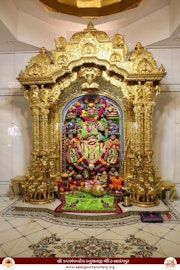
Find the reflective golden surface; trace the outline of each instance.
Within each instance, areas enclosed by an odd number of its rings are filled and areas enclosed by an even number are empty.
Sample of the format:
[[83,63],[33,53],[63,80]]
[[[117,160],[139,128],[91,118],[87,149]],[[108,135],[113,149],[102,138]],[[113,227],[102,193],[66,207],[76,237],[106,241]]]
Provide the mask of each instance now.
[[176,187],[174,183],[170,181],[164,181],[166,180],[162,181],[162,185],[163,189],[166,193],[167,190],[169,193],[169,197],[170,201],[174,201],[174,198],[176,194]]
[[24,185],[28,179],[26,176],[18,176],[13,178],[12,177],[11,182],[9,186],[9,190],[10,194],[9,195],[10,199],[14,199],[15,195],[15,194],[20,195],[23,187],[24,187]]
[[74,6],[80,8],[98,8],[110,5],[117,3],[119,3],[123,0],[57,0],[58,3],[65,4],[70,6]]
[[[97,148],[94,144],[94,149],[101,149],[99,158],[93,157],[92,144],[88,146],[84,135],[83,142],[89,150],[84,153],[83,143],[77,152],[75,146],[71,147],[71,156],[68,160],[75,169],[79,168],[79,172],[87,164],[86,174],[93,178],[93,174],[101,173],[103,168],[109,173],[113,163],[120,178],[124,179],[124,185],[123,189],[130,192],[130,200],[141,206],[152,206],[158,204],[158,195],[163,189],[161,179],[157,172],[153,163],[152,134],[152,114],[154,109],[156,96],[160,93],[160,82],[166,73],[163,66],[158,67],[152,55],[138,42],[133,52],[128,53],[128,47],[125,43],[124,36],[115,33],[111,41],[106,33],[95,29],[91,21],[85,30],[74,34],[68,43],[64,37],[56,38],[55,47],[50,54],[43,47],[38,54],[31,58],[24,71],[20,72],[18,80],[24,87],[24,93],[29,102],[32,114],[32,159],[28,179],[24,188],[26,200],[32,203],[44,203],[52,201],[57,190],[59,181],[64,177],[67,169],[65,161],[66,145],[71,146],[67,141],[65,129],[67,125],[67,114],[70,110],[71,104],[76,107],[74,111],[80,110],[79,121],[88,128],[95,131],[94,125],[103,123],[102,113],[106,113],[106,103],[100,103],[99,114],[89,119],[86,115],[87,111],[80,108],[78,104],[80,98],[88,98],[93,94],[93,101],[86,104],[91,107],[90,113],[95,105],[96,97],[109,102],[113,110],[120,108],[121,112],[118,117],[120,124],[116,140],[120,146],[120,154],[115,146],[106,139],[98,143]],[[74,182],[72,182],[72,175],[67,179],[61,181],[61,189],[74,188]],[[76,183],[80,181],[82,185],[83,181],[77,176]],[[112,159],[106,152],[114,155]],[[117,119],[116,113],[112,119]],[[107,111],[108,116],[113,112]],[[95,169],[99,166],[101,171]],[[103,130],[101,134],[105,135]]]
[[77,16],[82,17],[86,17],[90,18],[103,16],[113,14],[119,12],[120,12],[133,8],[137,7],[141,2],[143,0],[89,0],[40,0],[50,10],[58,12]]

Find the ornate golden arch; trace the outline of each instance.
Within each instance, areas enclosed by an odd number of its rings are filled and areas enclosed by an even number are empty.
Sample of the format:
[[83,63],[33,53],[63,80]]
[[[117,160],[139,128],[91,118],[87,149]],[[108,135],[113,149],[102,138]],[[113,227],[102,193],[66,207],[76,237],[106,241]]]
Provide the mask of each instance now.
[[[111,98],[113,100],[122,107],[124,115],[124,141],[125,153],[123,163],[120,171],[125,181],[125,188],[131,192],[131,200],[140,205],[147,205],[149,206],[157,204],[160,179],[155,171],[152,159],[153,154],[152,145],[152,114],[155,104],[155,98],[160,92],[159,82],[164,77],[165,73],[163,66],[158,67],[151,53],[149,52],[138,42],[133,52],[128,53],[128,48],[124,41],[124,36],[116,33],[111,41],[107,34],[94,28],[93,24],[90,22],[85,30],[74,34],[68,43],[64,37],[60,37],[55,40],[55,49],[49,54],[44,47],[40,50],[39,54],[31,58],[24,71],[20,72],[18,79],[24,87],[25,96],[28,98],[32,114],[32,131],[33,139],[32,160],[27,184],[25,187],[26,200],[32,203],[45,203],[54,200],[54,192],[57,186],[57,179],[62,175],[61,156],[62,150],[61,139],[61,112],[65,106],[71,99],[91,93]],[[143,188],[149,194],[145,196],[143,192]]]

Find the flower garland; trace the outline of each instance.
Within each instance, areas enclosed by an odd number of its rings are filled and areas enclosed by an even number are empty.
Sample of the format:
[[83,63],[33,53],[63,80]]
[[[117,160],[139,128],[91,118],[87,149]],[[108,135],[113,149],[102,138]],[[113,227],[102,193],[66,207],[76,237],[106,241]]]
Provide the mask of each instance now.
[[81,104],[78,100],[76,103],[76,107],[78,112],[83,119],[84,121],[88,121],[88,122],[96,120],[102,115],[105,109],[106,103],[106,101],[103,97],[102,101],[103,101],[101,106],[97,114],[98,115],[96,115],[93,117],[89,117],[86,115],[86,111],[84,110],[82,110],[81,105]]

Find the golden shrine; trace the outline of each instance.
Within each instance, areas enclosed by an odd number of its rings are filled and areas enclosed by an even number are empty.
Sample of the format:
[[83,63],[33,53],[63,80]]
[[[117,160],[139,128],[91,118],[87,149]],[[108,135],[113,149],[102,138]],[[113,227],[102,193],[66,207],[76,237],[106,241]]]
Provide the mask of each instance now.
[[136,45],[134,51],[129,53],[122,34],[115,34],[111,40],[105,32],[95,29],[91,21],[85,30],[75,33],[68,43],[64,37],[60,37],[55,40],[55,48],[49,54],[44,47],[40,50],[39,54],[31,58],[24,71],[20,72],[18,79],[24,87],[24,94],[28,98],[32,116],[32,159],[29,174],[23,184],[24,196],[25,201],[36,204],[47,203],[53,201],[57,192],[67,192],[76,189],[87,191],[90,185],[96,184],[95,194],[100,191],[117,193],[121,189],[130,193],[129,197],[132,202],[140,206],[153,206],[159,203],[159,195],[162,191],[162,182],[153,164],[152,133],[152,116],[156,97],[160,92],[159,83],[166,73],[163,66],[158,67],[151,53],[146,50],[139,41]]

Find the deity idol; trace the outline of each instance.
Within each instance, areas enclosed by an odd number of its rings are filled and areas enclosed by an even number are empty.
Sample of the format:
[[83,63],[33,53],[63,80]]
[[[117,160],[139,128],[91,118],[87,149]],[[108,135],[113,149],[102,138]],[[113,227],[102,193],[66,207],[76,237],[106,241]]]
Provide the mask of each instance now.
[[120,144],[119,140],[116,136],[111,134],[108,129],[108,121],[107,117],[104,113],[105,111],[106,103],[105,99],[89,99],[87,98],[82,101],[76,102],[76,105],[79,118],[76,118],[76,130],[75,134],[67,135],[66,146],[66,157],[68,164],[71,164],[75,169],[79,173],[83,176],[84,180],[93,179],[97,174],[107,170],[112,164],[114,165],[119,162],[119,150]]
[[[99,170],[100,169],[104,169],[108,167],[109,165],[106,160],[108,154],[106,146],[104,142],[99,142],[98,137],[98,130],[93,126],[86,125],[86,126],[82,128],[82,130],[81,134],[82,138],[80,142],[78,143],[69,145],[67,149],[67,159],[69,163],[74,165],[76,169],[82,173],[84,177],[88,179],[93,173],[94,172]],[[78,140],[78,137],[75,138]]]

